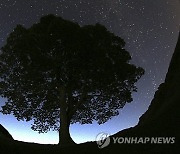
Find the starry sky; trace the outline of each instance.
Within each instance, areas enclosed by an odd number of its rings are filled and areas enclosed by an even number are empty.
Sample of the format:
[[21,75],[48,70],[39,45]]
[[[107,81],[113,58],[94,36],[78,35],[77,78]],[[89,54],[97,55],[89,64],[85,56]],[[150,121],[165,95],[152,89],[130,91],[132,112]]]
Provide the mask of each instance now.
[[[114,33],[124,39],[126,43],[126,48],[130,53],[132,57],[132,63],[145,69],[145,75],[137,82],[138,92],[133,94],[133,102],[127,105],[121,110],[119,115],[103,125],[99,125],[95,123],[91,125],[81,125],[75,124],[70,127],[71,135],[75,142],[79,143],[87,141],[94,140],[96,136],[99,132],[106,132],[110,134],[114,134],[120,130],[136,125],[140,116],[147,110],[155,92],[160,84],[164,81],[168,68],[176,43],[178,36],[180,24],[180,4],[179,0],[98,0],[0,0],[0,48],[4,45],[9,34],[10,34],[17,24],[20,24],[28,28],[33,24],[39,21],[40,17],[49,14],[53,14],[78,23],[81,25],[94,24],[97,22],[106,26],[108,30]],[[12,135],[14,139],[28,142],[45,143],[43,144],[58,143],[58,136],[57,132],[50,132],[46,134],[39,134],[31,130],[31,122],[26,122],[18,121],[11,115],[2,115],[0,112],[0,122]],[[0,97],[0,107],[4,104],[5,100]]]

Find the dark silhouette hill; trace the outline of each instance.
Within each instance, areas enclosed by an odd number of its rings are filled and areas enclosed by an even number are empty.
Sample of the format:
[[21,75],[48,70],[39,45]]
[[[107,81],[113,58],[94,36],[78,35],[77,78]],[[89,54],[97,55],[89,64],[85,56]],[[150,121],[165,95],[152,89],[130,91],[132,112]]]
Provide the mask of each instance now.
[[159,121],[161,121],[161,125],[167,126],[171,126],[171,133],[175,131],[175,133],[178,127],[180,131],[180,114],[178,114],[177,110],[180,106],[180,102],[179,104],[180,98],[180,38],[179,38],[169,67],[168,72],[166,76],[165,82],[160,85],[157,92],[155,94],[154,99],[153,99],[149,108],[140,119],[139,124],[139,125],[143,125],[147,123],[151,123]]
[[105,148],[101,149],[98,149],[96,142],[87,143],[71,146],[66,147],[62,147],[55,145],[43,145],[33,144],[7,140],[2,142],[2,140],[0,137],[0,147],[1,151],[0,153],[5,154],[11,153],[14,154],[19,153],[17,154],[32,153],[94,153],[92,154],[99,153],[108,153],[112,154],[116,153],[129,154],[170,154],[168,153],[178,154],[180,150],[180,116],[179,112],[180,108],[180,38],[179,38],[166,77],[165,82],[160,85],[148,109],[141,117],[137,126],[119,132],[110,137],[112,142],[112,137],[171,137],[175,137],[175,144],[115,144],[111,144]]
[[[180,38],[179,36],[178,42],[176,46],[175,51],[172,57],[168,71],[167,76],[166,74],[165,82],[160,85],[154,96],[154,98],[151,103],[147,111],[140,117],[139,122],[135,129],[141,129],[148,126],[149,128],[150,129],[142,131],[141,133],[153,132],[153,131],[157,133],[157,132],[161,133],[158,135],[167,135],[180,137],[180,116],[179,112],[180,108],[180,102],[179,104],[180,98]],[[122,132],[115,134],[117,135],[122,133]]]
[[[139,136],[139,137],[143,136],[156,137],[175,137],[175,144],[155,145],[139,146],[139,150],[137,146],[132,148],[128,147],[129,152],[130,151],[137,150],[137,149],[142,153],[179,153],[177,152],[180,151],[180,148],[177,146],[180,145],[180,91],[180,35],[173,55],[170,64],[165,80],[165,82],[160,85],[154,96],[154,98],[151,103],[147,111],[140,117],[138,125],[133,128],[131,128],[121,131],[113,136]],[[144,147],[144,152],[143,150]]]
[[13,139],[13,138],[9,132],[0,124],[0,136],[7,137],[5,138]]

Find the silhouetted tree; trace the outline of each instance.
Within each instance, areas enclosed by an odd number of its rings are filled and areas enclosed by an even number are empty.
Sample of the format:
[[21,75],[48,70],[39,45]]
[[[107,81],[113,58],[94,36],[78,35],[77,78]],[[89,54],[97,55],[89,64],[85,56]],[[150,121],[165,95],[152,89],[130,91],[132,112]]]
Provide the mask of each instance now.
[[34,124],[32,125],[32,129],[41,133],[46,132],[52,129],[60,132],[60,144],[67,144],[74,143],[70,136],[69,131],[70,123],[90,124],[95,120],[100,124],[104,123],[113,117],[119,114],[119,109],[123,107],[126,103],[132,101],[131,93],[136,90],[135,82],[143,75],[144,70],[129,63],[131,57],[128,52],[124,49],[125,43],[121,38],[111,33],[103,26],[99,24],[93,25],[89,25],[81,27],[77,24],[52,15],[49,15],[41,18],[40,22],[27,29],[19,25],[14,30],[7,39],[7,44],[1,49],[0,62],[0,96],[7,98],[7,102],[2,108],[2,114],[13,114],[19,120],[25,120],[27,121],[34,120]]

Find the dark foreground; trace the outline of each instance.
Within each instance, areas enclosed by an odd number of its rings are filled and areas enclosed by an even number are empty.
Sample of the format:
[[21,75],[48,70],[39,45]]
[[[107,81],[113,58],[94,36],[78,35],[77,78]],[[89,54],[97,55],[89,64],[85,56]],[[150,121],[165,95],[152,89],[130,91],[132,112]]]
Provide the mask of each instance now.
[[64,147],[60,147],[57,145],[44,145],[29,143],[25,143],[16,141],[12,141],[5,139],[1,138],[0,145],[0,153],[3,154],[59,154],[74,153],[74,154],[78,153],[87,154],[93,153],[92,154],[100,153],[98,154],[113,154],[117,153],[126,154],[157,154],[155,153],[162,154],[168,154],[172,153],[173,154],[177,154],[180,150],[180,149],[177,144],[161,145],[157,144],[155,145],[131,144],[122,145],[118,144],[110,145],[108,147],[101,149],[98,148],[96,143],[86,143],[73,146]]

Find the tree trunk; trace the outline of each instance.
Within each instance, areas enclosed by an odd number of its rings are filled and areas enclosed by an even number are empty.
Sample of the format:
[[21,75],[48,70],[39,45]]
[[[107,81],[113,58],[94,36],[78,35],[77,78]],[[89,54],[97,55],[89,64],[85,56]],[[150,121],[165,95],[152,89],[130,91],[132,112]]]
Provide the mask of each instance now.
[[69,129],[70,125],[70,121],[68,117],[66,112],[63,112],[61,109],[60,118],[60,123],[59,138],[59,145],[74,145],[75,143],[72,139],[70,135]]
[[60,106],[60,123],[59,138],[59,145],[74,145],[75,143],[72,139],[70,135],[69,129],[70,125],[70,121],[71,117],[70,118],[67,112],[67,105],[65,101],[65,88],[62,87],[60,90],[61,97]]

